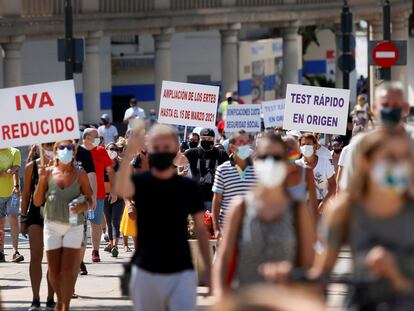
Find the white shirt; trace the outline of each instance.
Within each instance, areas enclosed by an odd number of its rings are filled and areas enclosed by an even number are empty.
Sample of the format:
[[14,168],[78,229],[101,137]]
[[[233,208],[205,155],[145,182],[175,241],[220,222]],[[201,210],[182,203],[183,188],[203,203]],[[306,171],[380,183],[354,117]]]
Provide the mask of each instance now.
[[146,116],[145,111],[141,108],[137,106],[133,107],[131,107],[126,110],[125,112],[124,119],[126,119],[132,116],[134,116],[134,118],[129,119],[128,124],[128,129],[132,128],[135,118],[145,118]]
[[108,128],[104,126],[106,125],[102,125],[98,128],[98,132],[99,136],[103,137],[104,141],[104,145],[106,146],[110,143],[114,143],[115,142],[115,138],[118,136],[118,132],[116,127],[112,125],[111,124]]
[[[317,200],[323,200],[326,195],[327,195],[328,191],[328,179],[335,175],[334,165],[333,167],[332,161],[324,157],[318,157],[318,162],[313,171],[316,189],[317,195]],[[307,167],[304,161],[304,158],[303,158],[296,161],[296,164],[303,167]]]
[[338,165],[344,167],[346,162],[348,161],[349,153],[351,147],[349,146],[351,145],[346,145],[342,150],[341,154],[339,158]]
[[329,149],[324,146],[321,145],[319,149],[316,151],[316,155],[320,158],[323,157],[329,159],[333,160],[332,159],[332,156],[330,151],[329,150]]

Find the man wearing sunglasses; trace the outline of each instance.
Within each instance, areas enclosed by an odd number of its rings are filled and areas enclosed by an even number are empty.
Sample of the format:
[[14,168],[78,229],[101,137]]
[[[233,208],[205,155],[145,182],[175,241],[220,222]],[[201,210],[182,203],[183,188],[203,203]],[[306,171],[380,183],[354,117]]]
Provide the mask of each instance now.
[[[93,243],[92,260],[94,262],[100,262],[99,249],[101,234],[101,225],[103,217],[103,212],[104,202],[106,195],[104,183],[104,172],[106,171],[111,185],[115,185],[114,171],[112,167],[112,161],[104,147],[99,146],[100,140],[98,135],[98,131],[94,128],[87,128],[83,133],[83,147],[91,152],[95,168],[97,183],[96,206],[94,218],[90,219],[91,225],[92,245]],[[110,196],[110,203],[113,203],[118,199],[113,190]]]

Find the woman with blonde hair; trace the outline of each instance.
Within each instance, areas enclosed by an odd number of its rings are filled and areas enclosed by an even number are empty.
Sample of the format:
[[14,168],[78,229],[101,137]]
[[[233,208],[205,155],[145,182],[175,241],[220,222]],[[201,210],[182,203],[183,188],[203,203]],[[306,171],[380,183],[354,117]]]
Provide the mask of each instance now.
[[321,257],[316,266],[312,271],[312,275],[317,276],[331,272],[336,262],[341,246],[347,243],[351,246],[353,261],[353,274],[357,282],[356,295],[352,300],[354,306],[359,306],[360,310],[377,310],[375,306],[397,302],[399,310],[414,310],[414,299],[398,299],[406,295],[413,297],[414,291],[414,238],[412,231],[414,220],[414,198],[412,192],[413,155],[411,151],[411,141],[402,133],[387,133],[383,131],[377,131],[369,135],[360,147],[357,161],[354,164],[356,173],[350,183],[350,190],[331,203],[327,210],[326,219],[321,223],[324,229],[322,242],[324,249]]
[[57,296],[57,304],[55,310],[69,311],[69,305],[80,263],[80,253],[83,235],[84,214],[92,204],[92,192],[87,175],[83,169],[78,168],[74,163],[76,151],[76,144],[70,140],[56,142],[53,149],[54,153],[54,165],[50,167],[40,167],[38,184],[34,193],[34,206],[44,206],[44,246],[48,260],[49,278]]

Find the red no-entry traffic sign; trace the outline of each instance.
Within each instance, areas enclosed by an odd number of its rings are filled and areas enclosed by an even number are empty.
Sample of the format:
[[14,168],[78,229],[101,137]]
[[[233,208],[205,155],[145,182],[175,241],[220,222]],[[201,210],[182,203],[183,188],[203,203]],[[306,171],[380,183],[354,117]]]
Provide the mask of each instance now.
[[389,41],[381,41],[374,47],[373,52],[373,59],[375,63],[379,66],[383,68],[388,68],[392,66],[397,63],[399,54],[398,50],[396,46],[393,42]]

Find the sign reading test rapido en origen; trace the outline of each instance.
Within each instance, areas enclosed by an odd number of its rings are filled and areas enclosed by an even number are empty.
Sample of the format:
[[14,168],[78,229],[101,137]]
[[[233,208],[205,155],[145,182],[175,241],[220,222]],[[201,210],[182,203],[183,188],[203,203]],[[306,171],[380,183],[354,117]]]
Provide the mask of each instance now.
[[300,85],[288,84],[286,91],[284,120],[283,127],[288,130],[295,130],[307,132],[316,132],[328,134],[345,135],[346,131],[348,114],[350,91],[344,89],[316,87]]
[[158,122],[168,124],[189,126],[214,128],[215,124],[219,93],[219,87],[213,86],[167,81],[163,81],[160,99],[160,107],[159,111]]
[[0,119],[0,148],[14,147],[79,138],[79,127],[74,85],[73,80],[66,80],[68,81],[55,82],[17,87],[0,89],[0,108],[2,112]]

